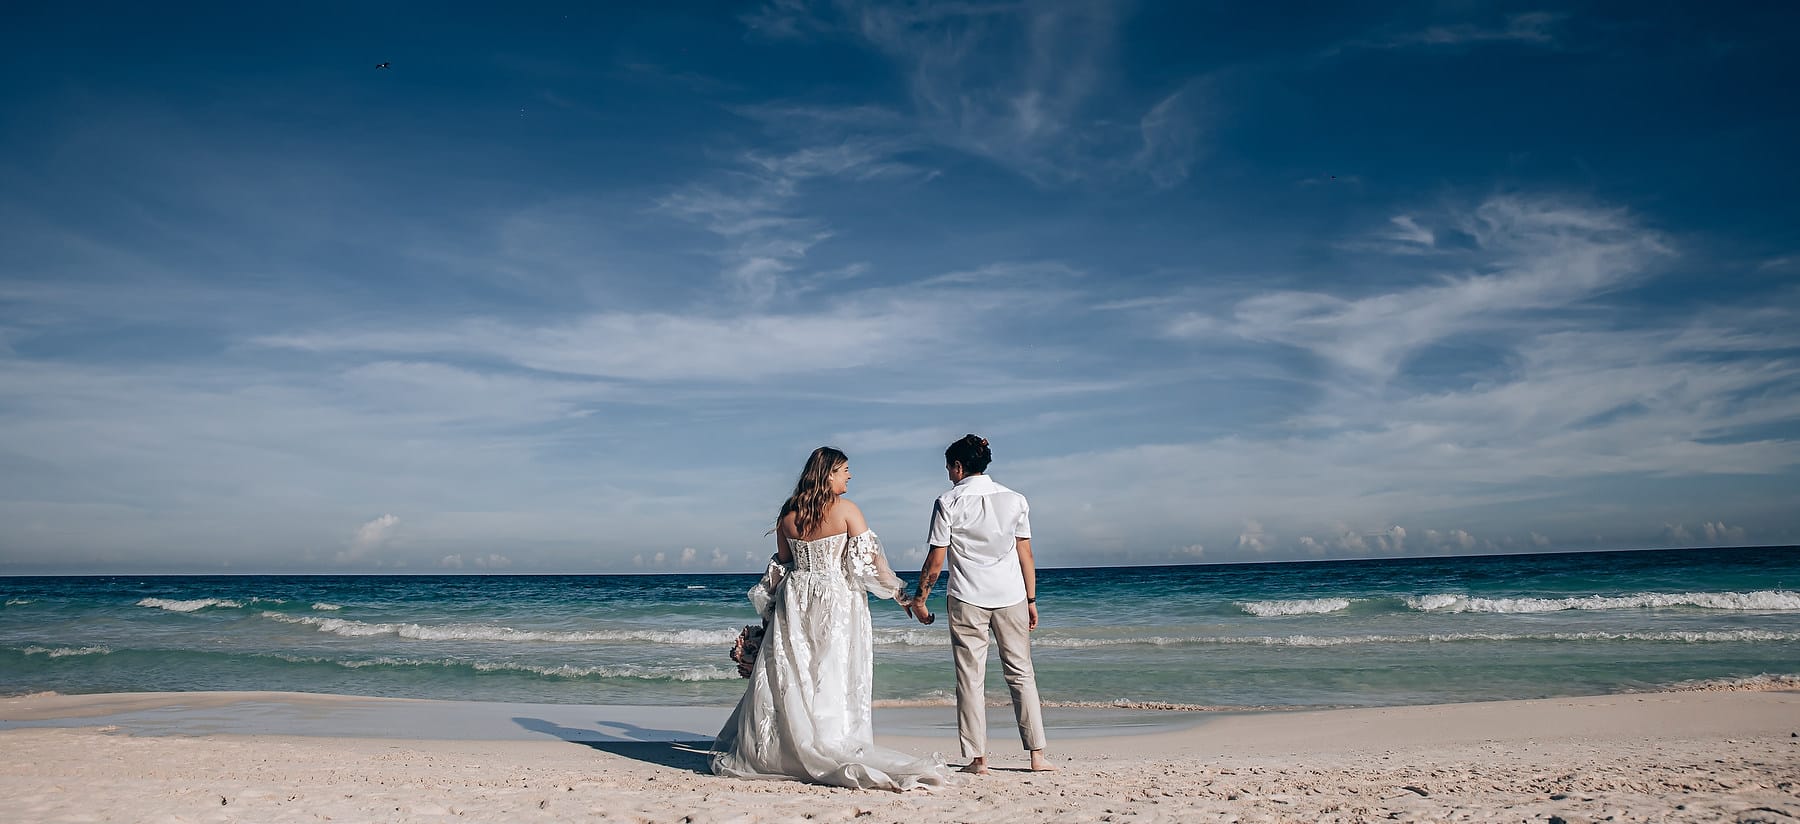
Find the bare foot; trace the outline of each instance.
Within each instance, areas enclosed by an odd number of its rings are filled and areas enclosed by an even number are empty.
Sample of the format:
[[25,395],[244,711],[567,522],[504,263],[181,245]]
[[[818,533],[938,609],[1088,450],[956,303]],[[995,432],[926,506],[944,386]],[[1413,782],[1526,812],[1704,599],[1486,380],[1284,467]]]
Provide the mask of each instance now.
[[1031,751],[1030,765],[1030,769],[1035,772],[1040,772],[1057,771],[1059,768],[1051,764],[1042,750]]
[[989,771],[987,767],[985,758],[971,759],[970,763],[960,768],[960,772],[976,775],[987,775]]

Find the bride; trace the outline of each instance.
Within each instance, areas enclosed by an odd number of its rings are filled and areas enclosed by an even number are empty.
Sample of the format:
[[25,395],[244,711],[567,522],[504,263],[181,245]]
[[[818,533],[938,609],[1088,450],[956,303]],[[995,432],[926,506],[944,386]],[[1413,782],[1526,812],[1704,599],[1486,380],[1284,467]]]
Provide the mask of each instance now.
[[872,636],[866,592],[910,604],[858,506],[841,497],[851,477],[846,454],[829,446],[812,452],[790,498],[783,505],[777,522],[778,550],[767,571],[749,594],[767,627],[745,694],[715,740],[712,769],[718,775],[757,779],[794,779],[844,787],[901,790],[948,783],[949,771],[941,757],[916,757],[874,745],[871,714]]

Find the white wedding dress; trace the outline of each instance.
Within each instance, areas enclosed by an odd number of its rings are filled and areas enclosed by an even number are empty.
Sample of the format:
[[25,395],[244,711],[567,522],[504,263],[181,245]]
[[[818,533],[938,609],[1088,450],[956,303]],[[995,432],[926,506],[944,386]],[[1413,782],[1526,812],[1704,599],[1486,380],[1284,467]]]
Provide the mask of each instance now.
[[874,745],[871,712],[873,648],[867,593],[902,601],[902,583],[890,568],[873,531],[854,536],[840,534],[813,541],[790,539],[792,564],[770,563],[767,573],[748,594],[767,625],[745,694],[715,740],[712,768],[716,774],[749,779],[793,779],[843,787],[899,790],[949,783],[950,772],[940,756],[918,757]]

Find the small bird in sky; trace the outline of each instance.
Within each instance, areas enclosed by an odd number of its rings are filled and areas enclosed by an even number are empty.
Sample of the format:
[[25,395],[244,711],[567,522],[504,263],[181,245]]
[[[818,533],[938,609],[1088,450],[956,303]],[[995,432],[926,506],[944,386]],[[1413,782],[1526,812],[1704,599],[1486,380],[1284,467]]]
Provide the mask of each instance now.
[[382,62],[376,65],[376,69],[386,69],[390,68],[390,62]]

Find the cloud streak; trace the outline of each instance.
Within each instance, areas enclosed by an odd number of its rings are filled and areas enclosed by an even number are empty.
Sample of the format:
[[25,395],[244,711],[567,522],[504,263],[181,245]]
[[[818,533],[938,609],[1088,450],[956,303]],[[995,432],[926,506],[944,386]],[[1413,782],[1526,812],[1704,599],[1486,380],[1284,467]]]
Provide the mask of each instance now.
[[834,234],[823,221],[797,214],[793,209],[802,187],[809,181],[828,178],[856,181],[922,175],[919,169],[893,159],[898,145],[868,139],[851,139],[835,144],[810,146],[783,153],[744,152],[735,171],[717,182],[692,184],[659,200],[659,209],[700,224],[724,242],[722,277],[736,296],[753,305],[765,304],[787,285],[785,281],[814,247]]
[[1556,47],[1559,43],[1559,28],[1568,15],[1548,12],[1535,11],[1510,15],[1501,21],[1493,23],[1459,21],[1435,24],[1416,29],[1398,30],[1391,28],[1386,32],[1336,45],[1327,50],[1327,56],[1357,50],[1452,48],[1483,44],[1512,44],[1540,47]]
[[[1640,228],[1623,212],[1508,196],[1490,199],[1471,212],[1446,216],[1450,227],[1471,238],[1476,246],[1464,272],[1443,272],[1430,282],[1402,290],[1349,298],[1317,291],[1268,292],[1240,300],[1227,316],[1192,313],[1174,319],[1167,328],[1174,337],[1200,337],[1220,334],[1301,348],[1361,379],[1387,381],[1405,367],[1406,359],[1429,345],[1457,336],[1488,334],[1517,328],[1521,314],[1563,308],[1647,275],[1650,264],[1671,252],[1658,233]],[[1436,235],[1406,216],[1378,236],[1428,247]]]
[[1111,93],[1117,89],[1121,6],[1097,0],[1059,0],[1039,3],[955,2],[896,4],[844,0],[819,4],[776,0],[744,18],[752,31],[777,39],[846,38],[864,44],[890,59],[906,81],[911,107],[911,129],[931,141],[1006,167],[1043,186],[1120,182],[1132,178],[1165,188],[1187,180],[1200,154],[1206,92],[1200,83],[1188,80],[1150,100],[1121,106]]

